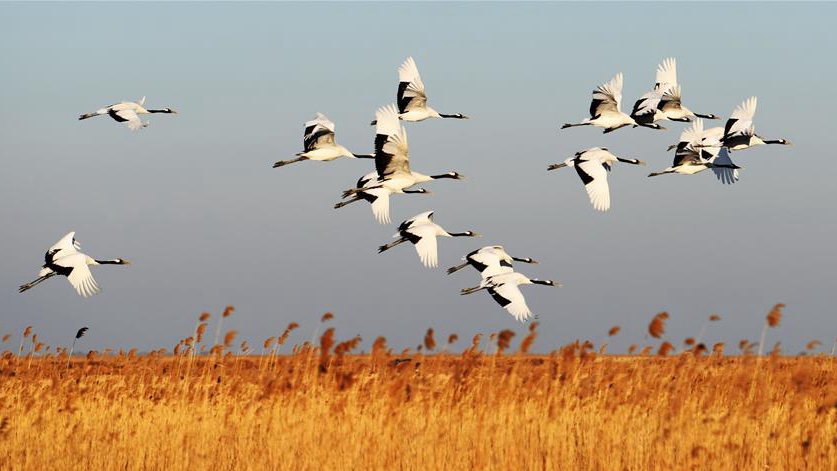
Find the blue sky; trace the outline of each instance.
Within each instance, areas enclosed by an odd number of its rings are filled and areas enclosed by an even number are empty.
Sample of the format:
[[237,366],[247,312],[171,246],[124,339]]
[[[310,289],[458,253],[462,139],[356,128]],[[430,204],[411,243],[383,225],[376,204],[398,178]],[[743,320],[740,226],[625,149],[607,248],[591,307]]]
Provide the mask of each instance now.
[[[217,314],[229,303],[238,308],[228,325],[256,346],[294,320],[303,325],[294,342],[308,338],[322,312],[334,311],[339,338],[360,334],[366,347],[380,334],[398,349],[419,343],[427,327],[464,338],[505,328],[524,329],[486,296],[460,297],[458,289],[476,284],[477,272],[443,273],[469,250],[500,242],[513,254],[540,259],[540,265],[518,267],[522,273],[563,283],[564,288],[523,287],[528,303],[541,322],[540,351],[581,338],[600,342],[612,324],[624,329],[612,345],[618,350],[643,339],[648,321],[658,311],[669,310],[668,337],[674,344],[697,334],[706,317],[716,312],[725,319],[710,330],[706,341],[756,340],[768,309],[776,302],[787,303],[785,323],[770,336],[794,354],[811,338],[830,346],[837,332],[832,289],[837,261],[833,149],[827,143],[833,131],[826,112],[835,107],[831,21],[837,12],[835,4],[724,3],[342,4],[167,4],[1,3],[0,8],[0,103],[0,222],[0,241],[6,252],[0,275],[0,331],[17,333],[30,324],[51,344],[67,343],[79,326],[92,328],[82,348],[170,347],[191,332],[201,311]],[[378,255],[375,248],[391,238],[396,226],[378,226],[367,206],[331,209],[343,191],[371,169],[368,161],[308,162],[273,170],[271,164],[301,150],[302,123],[322,111],[337,124],[337,141],[361,154],[372,149],[374,109],[394,101],[397,66],[410,54],[417,60],[432,106],[441,111],[468,113],[471,121],[441,120],[407,124],[413,168],[426,174],[455,170],[469,177],[464,183],[445,180],[426,185],[434,195],[393,198],[393,222],[433,208],[438,222],[450,230],[477,230],[484,238],[440,240],[440,269],[424,269],[408,245]],[[765,136],[789,138],[796,146],[764,146],[732,155],[745,168],[736,186],[722,186],[710,175],[645,177],[671,163],[665,146],[676,141],[683,124],[667,123],[668,132],[627,128],[605,136],[590,127],[558,131],[559,124],[584,118],[593,87],[621,71],[625,74],[623,110],[653,85],[655,65],[668,56],[676,57],[685,103],[694,110],[726,116],[746,97],[759,96],[756,130]],[[93,269],[103,293],[89,300],[78,297],[64,280],[52,280],[22,295],[16,286],[36,277],[45,249],[71,229],[92,257],[130,257],[134,265]],[[574,171],[546,172],[546,166],[592,146],[606,146],[621,156],[645,159],[649,167],[617,165],[609,177],[613,206],[607,214],[594,212]],[[151,127],[135,134],[105,118],[78,122],[77,115],[118,101],[146,95],[148,106],[176,108],[180,115],[153,115]]]

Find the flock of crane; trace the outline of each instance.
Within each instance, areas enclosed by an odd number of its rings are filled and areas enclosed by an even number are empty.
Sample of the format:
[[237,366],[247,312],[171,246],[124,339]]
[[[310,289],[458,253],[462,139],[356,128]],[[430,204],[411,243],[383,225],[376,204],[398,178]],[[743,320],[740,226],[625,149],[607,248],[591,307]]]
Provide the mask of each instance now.
[[[621,111],[623,77],[621,73],[593,90],[589,118],[561,127],[592,126],[603,128],[605,134],[626,126],[664,130],[659,121],[691,122],[691,126],[682,132],[678,143],[668,148],[676,152],[672,166],[648,176],[676,173],[691,175],[710,168],[722,183],[730,184],[738,181],[740,168],[732,162],[729,153],[764,144],[791,144],[785,139],[767,140],[755,133],[753,121],[757,103],[756,97],[749,98],[735,109],[724,127],[704,129],[703,119],[720,119],[715,114],[696,114],[682,104],[674,58],[668,58],[657,67],[655,87],[636,101],[630,115]],[[390,196],[396,194],[428,194],[427,190],[416,185],[438,179],[463,180],[462,175],[454,171],[433,175],[419,173],[411,170],[407,133],[400,121],[417,122],[432,118],[469,119],[463,114],[442,114],[427,105],[425,88],[414,60],[410,56],[398,69],[397,103],[379,108],[371,124],[375,126],[374,154],[355,154],[335,141],[335,124],[320,112],[304,125],[303,149],[294,159],[274,162],[273,168],[307,160],[331,161],[341,157],[374,159],[375,170],[362,176],[353,188],[346,190],[341,201],[335,204],[335,209],[360,201],[368,202],[377,221],[382,224],[390,223]],[[525,321],[533,316],[519,288],[523,284],[561,286],[550,280],[533,279],[515,271],[512,262],[537,263],[533,258],[510,256],[500,244],[477,249],[462,258],[464,263],[447,269],[447,273],[452,274],[470,265],[480,273],[481,281],[477,286],[460,290],[463,295],[485,290],[518,321]],[[96,260],[83,253],[73,231],[48,249],[38,278],[19,287],[23,292],[56,275],[65,276],[80,296],[88,297],[101,291],[88,266],[104,264],[129,264],[125,259]],[[610,193],[606,175],[617,161],[637,165],[646,163],[640,160],[618,157],[604,147],[594,147],[579,152],[564,162],[550,165],[547,170],[574,167],[585,187],[592,205],[596,210],[605,211],[610,208]],[[427,211],[401,222],[392,242],[379,246],[379,254],[407,241],[413,244],[424,267],[438,267],[437,237],[478,237],[475,231],[450,232],[433,221],[434,211]],[[177,113],[170,108],[146,110],[143,98],[137,102],[122,102],[80,116],[79,120],[106,115],[136,131],[149,124],[140,120],[140,115],[155,113]]]

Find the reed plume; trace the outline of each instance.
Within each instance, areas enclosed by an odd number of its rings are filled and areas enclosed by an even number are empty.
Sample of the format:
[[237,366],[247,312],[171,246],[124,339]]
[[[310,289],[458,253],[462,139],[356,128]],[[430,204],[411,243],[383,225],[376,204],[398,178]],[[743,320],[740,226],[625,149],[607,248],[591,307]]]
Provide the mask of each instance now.
[[659,347],[657,355],[660,356],[664,357],[668,355],[673,349],[674,351],[674,346],[670,343],[668,341],[664,341]]
[[74,338],[68,355],[67,368],[70,368],[70,363],[73,353],[76,342],[86,334],[89,328],[85,326],[77,330],[76,334]]
[[327,329],[320,338],[320,357],[319,368],[321,373],[325,373],[327,370],[331,347],[334,345],[334,333],[335,329],[333,327]]
[[436,343],[434,337],[434,330],[431,328],[429,328],[426,333],[424,339],[424,345],[425,349],[429,351],[433,351],[436,347]]
[[509,348],[510,346],[511,339],[515,336],[514,332],[508,329],[504,329],[497,334],[497,353],[498,355],[502,354],[505,350]]
[[648,327],[648,331],[651,336],[658,339],[665,333],[665,321],[669,318],[669,314],[666,312],[661,312],[655,315]]
[[223,346],[226,348],[232,347],[231,346],[234,340],[238,333],[236,330],[229,330],[225,335],[223,341]]
[[528,354],[530,349],[537,337],[537,328],[539,324],[538,322],[532,322],[529,326],[529,333],[523,340],[520,345],[519,352],[522,354]]
[[766,339],[767,329],[777,327],[783,315],[782,310],[786,305],[780,303],[775,304],[766,317],[766,322],[762,329],[761,338],[759,345],[758,355],[762,357],[764,345]]

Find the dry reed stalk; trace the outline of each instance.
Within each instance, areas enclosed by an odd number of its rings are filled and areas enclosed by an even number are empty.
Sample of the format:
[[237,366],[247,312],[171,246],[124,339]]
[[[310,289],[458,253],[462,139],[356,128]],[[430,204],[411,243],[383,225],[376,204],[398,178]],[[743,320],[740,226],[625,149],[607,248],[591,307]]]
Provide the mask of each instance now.
[[286,328],[283,332],[277,339],[275,348],[271,352],[268,364],[268,368],[272,370],[273,366],[274,358],[278,355],[280,351],[282,346],[284,345],[292,331],[298,328],[299,324],[295,322],[290,322]]
[[710,323],[720,321],[721,317],[716,314],[711,314],[706,322],[704,322],[698,335],[695,340],[696,344],[701,343],[706,332],[710,324]]
[[785,305],[777,302],[766,316],[766,322],[762,329],[761,338],[759,345],[758,355],[760,358],[763,354],[763,349],[766,339],[767,329],[777,327],[782,317],[782,309]]
[[320,319],[320,323],[317,325],[315,325],[315,329],[312,335],[311,340],[311,344],[313,345],[317,336],[319,332],[319,327],[326,322],[334,319],[333,313],[329,311],[323,314]]
[[30,325],[25,328],[23,332],[23,336],[21,338],[15,365],[17,369],[20,357],[22,356],[23,348],[24,341],[31,335],[33,327]]
[[540,324],[537,322],[532,322],[529,326],[529,333],[523,340],[520,345],[519,353],[524,354],[528,354],[530,349],[537,337],[537,328]]
[[218,324],[216,326],[215,337],[213,343],[213,347],[218,345],[223,322],[223,320],[231,315],[234,311],[234,306],[228,305],[225,309],[222,314],[219,318]]
[[330,354],[330,350],[334,343],[334,328],[328,328],[323,334],[320,339],[320,352],[319,369],[320,373],[325,373],[327,370]]
[[85,326],[77,330],[76,334],[74,338],[69,352],[67,364],[67,368],[69,369],[71,360],[75,345],[78,340],[85,335],[89,328]]

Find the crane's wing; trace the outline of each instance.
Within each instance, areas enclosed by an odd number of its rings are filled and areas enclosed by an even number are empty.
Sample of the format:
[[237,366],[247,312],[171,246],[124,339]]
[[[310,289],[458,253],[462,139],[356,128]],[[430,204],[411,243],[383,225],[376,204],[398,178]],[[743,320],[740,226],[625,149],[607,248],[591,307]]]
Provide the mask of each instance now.
[[425,92],[425,88],[420,76],[413,57],[408,57],[398,70],[399,78],[399,84],[397,94],[397,102],[399,114],[415,109],[422,109],[426,107],[427,98]]
[[610,202],[609,189],[607,179],[607,172],[602,162],[597,159],[596,160],[582,161],[574,166],[585,187],[591,202],[594,208],[600,211],[607,211],[610,206]]
[[517,284],[511,283],[505,283],[498,286],[488,288],[489,292],[496,302],[509,312],[517,321],[524,322],[533,315],[527,305],[524,297]]
[[700,145],[707,147],[722,147],[722,140],[724,136],[724,128],[719,126],[714,128],[705,129],[701,135],[700,140]]
[[657,90],[653,90],[642,95],[635,103],[630,116],[639,116],[651,113],[655,113],[660,104],[663,94]]
[[402,222],[399,226],[398,231],[404,231],[412,227],[422,224],[432,222],[433,218],[433,211],[426,211],[410,218]]
[[305,123],[303,143],[305,152],[326,146],[334,144],[335,124],[318,111],[314,119]]
[[480,273],[482,279],[486,279],[490,277],[513,272],[513,267],[501,260],[498,261],[489,265],[482,271]]
[[[733,184],[739,180],[739,169],[735,169],[723,167],[711,167],[711,169],[719,181],[724,184]],[[733,165],[733,162],[730,157],[728,149],[725,147],[721,147],[715,157],[710,160],[712,163],[718,164]]]
[[376,113],[376,121],[375,158],[376,169],[380,178],[384,178],[397,172],[410,173],[407,135],[398,118],[398,113],[394,105],[390,104],[379,109]]
[[57,259],[62,257],[76,253],[80,248],[80,243],[75,238],[75,230],[67,234],[47,250],[45,254],[45,264],[48,264]]
[[143,106],[145,102],[146,98],[144,95],[137,103],[139,106]]
[[595,118],[605,112],[612,112],[621,113],[620,104],[622,96],[623,76],[621,72],[608,82],[600,85],[593,92],[593,97],[590,108],[591,117]]
[[383,224],[388,224],[391,222],[390,215],[390,191],[384,188],[377,188],[364,191],[376,198],[372,201],[371,206],[372,211],[378,223]]
[[675,167],[691,164],[695,164],[704,163],[701,158],[701,152],[690,146],[686,146],[678,149],[673,160],[672,166]]
[[697,118],[690,126],[682,131],[679,139],[672,166],[676,167],[693,163],[702,163],[700,143],[704,132],[703,127],[703,121]]
[[426,267],[433,268],[438,266],[438,254],[436,232],[436,228],[435,224],[425,224],[410,228],[407,232],[419,238],[414,244],[422,264]]
[[67,268],[71,268],[71,272],[67,277],[69,282],[80,296],[87,297],[97,294],[100,290],[86,262],[87,256],[82,253],[74,253],[74,254],[60,258],[54,261],[56,265]]
[[140,118],[134,110],[129,108],[118,110],[111,109],[108,114],[118,122],[125,122],[131,131],[136,131],[146,126],[147,125],[141,122]]
[[757,97],[753,96],[740,104],[733,112],[731,116],[727,121],[724,131],[724,137],[728,137],[736,135],[752,135],[756,132],[754,130],[753,119],[757,106]]
[[493,276],[513,272],[512,264],[502,259],[492,247],[485,249],[481,249],[470,254],[466,258],[472,266],[480,272],[482,279],[486,279]]
[[356,184],[356,188],[365,188],[369,186],[373,186],[377,185],[378,175],[376,171],[368,173],[358,179]]
[[658,65],[656,73],[656,80],[655,89],[660,89],[664,90],[670,87],[677,85],[677,78],[676,59],[671,57],[666,59]]
[[664,90],[658,103],[658,109],[664,112],[678,110],[682,109],[682,105],[681,88],[679,84],[666,89],[661,88],[658,90]]
[[702,141],[704,134],[704,124],[702,118],[698,118],[693,121],[690,126],[682,131],[679,140],[682,142],[686,142],[694,146],[699,145]]

